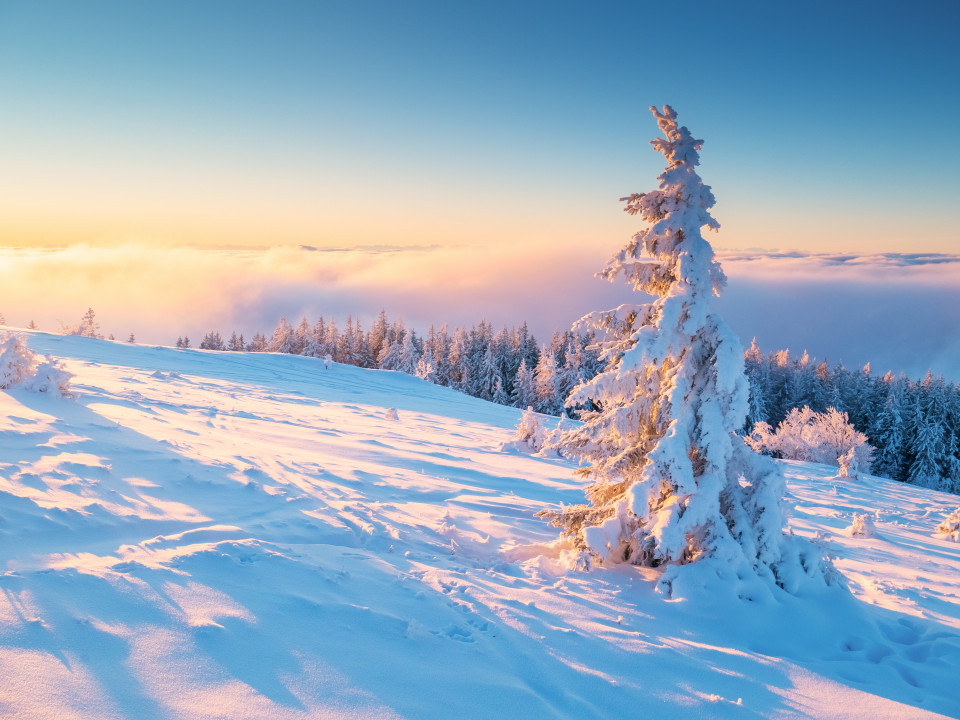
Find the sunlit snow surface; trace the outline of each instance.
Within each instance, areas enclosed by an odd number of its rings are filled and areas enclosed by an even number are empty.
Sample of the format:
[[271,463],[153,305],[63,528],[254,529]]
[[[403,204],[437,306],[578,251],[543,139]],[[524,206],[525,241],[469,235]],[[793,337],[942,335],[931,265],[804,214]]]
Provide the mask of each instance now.
[[[63,358],[74,374],[75,399],[0,390],[0,718],[308,718],[911,717],[960,716],[960,544],[932,532],[960,499],[878,479],[844,480],[823,466],[787,463],[793,530],[820,540],[848,581],[850,592],[813,590],[754,603],[716,595],[670,601],[654,591],[655,572],[626,568],[580,572],[563,569],[549,546],[557,532],[532,516],[539,508],[583,499],[568,462],[499,451],[520,414],[399,374],[363,370],[300,357],[181,351],[33,333],[30,347]],[[872,516],[875,538],[845,535],[855,513]]]

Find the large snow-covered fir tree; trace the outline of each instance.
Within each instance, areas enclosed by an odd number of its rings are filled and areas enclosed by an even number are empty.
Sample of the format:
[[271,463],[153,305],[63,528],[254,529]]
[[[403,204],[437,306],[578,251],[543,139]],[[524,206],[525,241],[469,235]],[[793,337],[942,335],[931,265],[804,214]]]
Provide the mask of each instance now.
[[700,229],[720,227],[709,212],[716,200],[696,172],[702,143],[676,122],[676,111],[665,105],[662,112],[651,108],[665,137],[651,143],[669,161],[656,190],[623,198],[628,212],[651,224],[614,255],[600,275],[612,281],[620,275],[637,291],[653,296],[653,303],[628,304],[584,317],[578,325],[595,327],[605,370],[573,390],[566,405],[596,408],[583,414],[584,425],[566,432],[561,444],[564,453],[581,461],[581,473],[595,480],[586,490],[588,503],[539,512],[572,538],[583,559],[668,567],[660,586],[669,592],[679,566],[710,559],[718,574],[753,572],[791,589],[803,575],[821,573],[822,561],[812,546],[796,543],[783,534],[784,518],[781,505],[786,484],[774,462],[751,451],[736,433],[744,427],[749,395],[740,341],[712,308],[712,299],[725,285],[725,277]]

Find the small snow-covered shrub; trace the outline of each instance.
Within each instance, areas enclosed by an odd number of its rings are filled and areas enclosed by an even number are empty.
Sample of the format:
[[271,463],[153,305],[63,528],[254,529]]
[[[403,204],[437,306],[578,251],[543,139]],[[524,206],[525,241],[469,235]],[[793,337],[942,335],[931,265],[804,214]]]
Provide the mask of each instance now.
[[19,385],[34,376],[37,361],[37,356],[27,346],[22,336],[5,333],[0,336],[0,389],[7,389]]
[[524,412],[515,430],[512,440],[503,444],[502,450],[519,450],[534,453],[540,452],[548,440],[548,433],[542,425],[538,416],[529,405]]
[[61,395],[69,395],[69,383],[72,375],[65,370],[61,362],[49,356],[42,359],[27,346],[23,336],[3,332],[0,336],[0,389],[20,387],[36,392],[50,392]]
[[960,541],[960,507],[958,507],[939,524],[936,529],[936,533],[944,535],[956,541]]
[[841,477],[856,477],[860,471],[870,467],[874,450],[867,442],[866,436],[855,429],[849,422],[847,414],[830,407],[825,413],[816,413],[808,407],[792,409],[774,432],[766,422],[757,422],[752,433],[744,440],[754,450],[787,459],[839,466]]
[[75,335],[99,339],[105,338],[99,331],[100,327],[96,320],[95,314],[92,308],[89,308],[77,325],[65,325],[61,324],[61,333],[67,335]]
[[875,536],[875,526],[872,518],[866,514],[860,514],[854,513],[852,525],[844,529],[844,534],[853,537],[864,537],[869,538]]

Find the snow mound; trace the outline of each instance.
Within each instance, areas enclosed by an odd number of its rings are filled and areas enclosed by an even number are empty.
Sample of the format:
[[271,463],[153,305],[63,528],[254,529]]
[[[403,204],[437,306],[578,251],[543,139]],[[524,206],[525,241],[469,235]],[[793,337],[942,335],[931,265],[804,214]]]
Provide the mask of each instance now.
[[860,537],[871,538],[876,535],[876,527],[871,517],[867,513],[860,514],[854,513],[852,524],[844,529],[844,534],[853,537]]

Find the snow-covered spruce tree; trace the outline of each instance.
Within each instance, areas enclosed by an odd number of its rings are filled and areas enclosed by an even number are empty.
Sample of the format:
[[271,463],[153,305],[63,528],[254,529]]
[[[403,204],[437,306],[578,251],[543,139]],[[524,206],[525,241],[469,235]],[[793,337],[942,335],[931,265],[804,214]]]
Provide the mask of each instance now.
[[582,414],[583,425],[567,432],[559,445],[566,455],[582,462],[580,473],[595,480],[586,490],[588,503],[537,513],[565,531],[580,552],[580,562],[625,562],[646,566],[667,566],[658,587],[669,594],[677,590],[681,567],[692,563],[720,577],[764,577],[792,591],[804,575],[821,575],[824,566],[817,550],[783,533],[784,478],[774,462],[751,451],[735,433],[743,427],[749,401],[742,345],[711,305],[726,281],[711,247],[701,235],[701,227],[720,227],[708,212],[716,201],[695,171],[702,142],[676,123],[676,111],[665,105],[662,112],[651,109],[665,138],[651,143],[669,161],[656,190],[623,198],[627,210],[651,224],[614,255],[601,275],[611,281],[622,274],[633,289],[654,296],[650,304],[629,304],[583,317],[576,329],[595,327],[605,369],[575,389],[566,404],[599,408]]

